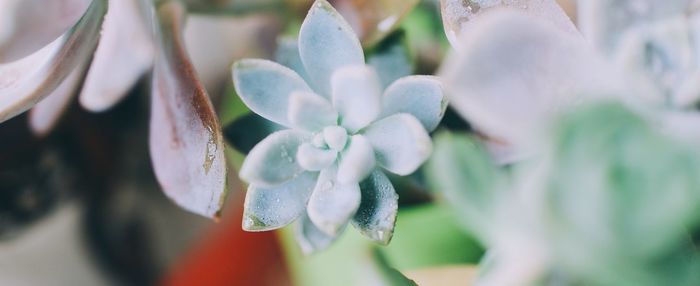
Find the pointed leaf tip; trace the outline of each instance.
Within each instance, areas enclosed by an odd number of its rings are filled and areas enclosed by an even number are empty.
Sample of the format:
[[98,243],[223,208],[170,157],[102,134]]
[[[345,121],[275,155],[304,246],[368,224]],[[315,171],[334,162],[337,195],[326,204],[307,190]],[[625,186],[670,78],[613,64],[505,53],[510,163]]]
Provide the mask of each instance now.
[[243,101],[252,111],[267,119],[279,124],[289,127],[291,126],[288,114],[291,94],[294,92],[313,92],[302,78],[294,71],[286,67],[271,61],[258,59],[243,59],[233,64],[232,71],[234,86],[238,95]]
[[356,34],[342,16],[326,0],[317,0],[312,6],[301,27],[299,35],[299,49],[300,57],[309,76],[314,82],[322,96],[330,97],[331,91],[331,77],[337,69],[350,65],[364,65],[364,56],[362,48]]
[[308,215],[312,222],[322,231],[330,236],[336,236],[345,224],[346,225],[354,215],[360,204],[360,191],[358,183],[350,184],[341,184],[336,180],[337,172],[335,167],[329,167],[321,172],[316,186],[310,199],[307,208]]
[[285,226],[293,222],[306,211],[306,206],[317,179],[318,173],[305,172],[294,179],[277,187],[267,188],[261,188],[254,185],[249,186],[244,205],[244,211],[242,227],[247,231],[267,231],[277,229]]
[[359,208],[352,221],[354,227],[360,231],[361,233],[374,241],[383,245],[388,245],[392,238],[396,221],[398,209],[398,195],[388,178],[380,170],[374,170],[367,179],[360,184],[361,194],[361,203]]

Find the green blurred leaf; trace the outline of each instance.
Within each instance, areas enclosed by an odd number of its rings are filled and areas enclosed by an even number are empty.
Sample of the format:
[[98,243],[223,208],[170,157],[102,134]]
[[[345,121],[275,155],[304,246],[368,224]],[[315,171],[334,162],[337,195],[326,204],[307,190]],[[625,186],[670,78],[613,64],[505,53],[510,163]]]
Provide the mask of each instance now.
[[[658,267],[659,260],[674,264],[676,269],[688,267],[697,269],[697,262],[686,263],[669,257],[680,248],[687,248],[689,235],[688,228],[698,225],[700,210],[700,156],[696,150],[669,139],[652,124],[620,104],[605,103],[586,107],[561,119],[554,129],[553,142],[544,155],[543,172],[539,179],[543,180],[542,219],[548,232],[557,261],[595,281],[613,282],[617,285],[666,285],[679,283],[687,278],[699,283],[698,277],[667,275],[662,267]],[[526,174],[522,177],[533,177]]]
[[435,150],[431,159],[428,163],[426,172],[430,186],[444,197],[444,201],[454,209],[466,226],[468,230],[484,241],[488,235],[489,224],[494,223],[494,216],[492,212],[497,199],[499,184],[503,183],[504,176],[491,160],[486,152],[476,139],[465,135],[447,132],[442,132],[435,136]]
[[261,141],[269,135],[285,128],[280,125],[265,119],[253,113],[248,113],[248,114],[240,117],[230,124],[224,129],[224,135],[227,140],[235,149],[244,154],[247,154],[257,143]]
[[[460,229],[453,215],[445,208],[430,204],[425,206],[400,209],[393,239],[390,245],[380,248],[392,266],[398,269],[414,269],[447,265],[476,263],[483,252],[480,246]],[[327,285],[344,286],[366,285],[361,283],[367,276],[367,271],[373,271],[372,258],[369,251],[375,243],[360,235],[354,228],[348,228],[343,235],[326,250],[309,256],[303,256],[294,237],[294,230],[285,228],[281,233],[282,241],[290,269],[296,285],[313,286],[323,286]]]
[[390,266],[385,256],[377,247],[372,250],[375,264],[378,269],[383,281],[383,285],[388,286],[418,286],[415,282],[409,279],[400,272]]
[[376,70],[383,87],[385,88],[398,79],[412,74],[414,69],[413,60],[410,53],[408,43],[406,39],[406,33],[402,30],[398,30],[390,35],[373,49],[367,59],[367,63]]

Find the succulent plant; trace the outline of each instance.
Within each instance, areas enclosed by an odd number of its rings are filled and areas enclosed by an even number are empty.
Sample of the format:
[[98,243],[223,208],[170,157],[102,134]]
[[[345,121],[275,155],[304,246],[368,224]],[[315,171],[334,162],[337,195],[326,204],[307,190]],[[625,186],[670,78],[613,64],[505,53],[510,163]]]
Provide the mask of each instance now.
[[271,61],[259,59],[247,59],[239,61],[233,65],[233,78],[236,91],[243,101],[253,112],[288,129],[275,132],[260,142],[250,151],[240,170],[240,177],[250,183],[246,197],[243,228],[250,231],[262,231],[276,229],[297,221],[298,239],[303,251],[310,252],[326,247],[351,222],[361,232],[373,240],[386,245],[391,239],[398,205],[396,192],[382,170],[401,175],[411,174],[430,156],[432,148],[429,132],[436,128],[445,111],[446,103],[439,81],[429,76],[408,76],[395,81],[382,93],[382,85],[375,69],[366,65],[362,48],[357,37],[349,25],[326,0],[319,0],[314,3],[301,27],[298,42],[298,63],[294,70]]

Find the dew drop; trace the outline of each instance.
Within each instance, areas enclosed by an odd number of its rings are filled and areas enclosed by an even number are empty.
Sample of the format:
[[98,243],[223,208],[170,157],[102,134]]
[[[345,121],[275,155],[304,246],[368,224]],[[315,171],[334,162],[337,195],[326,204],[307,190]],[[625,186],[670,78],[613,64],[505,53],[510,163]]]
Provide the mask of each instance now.
[[254,226],[254,220],[249,217],[245,217],[244,222],[244,226],[245,228],[249,228],[253,226]]
[[286,146],[282,146],[281,148],[281,152],[280,153],[283,159],[287,160],[289,163],[293,163],[294,162],[294,158],[290,155],[289,151],[288,151]]
[[465,9],[466,7],[468,13],[474,14],[478,13],[481,9],[481,6],[477,3],[471,0],[463,0],[462,3]]
[[383,231],[377,231],[377,238],[382,241],[384,241],[385,237],[385,232]]

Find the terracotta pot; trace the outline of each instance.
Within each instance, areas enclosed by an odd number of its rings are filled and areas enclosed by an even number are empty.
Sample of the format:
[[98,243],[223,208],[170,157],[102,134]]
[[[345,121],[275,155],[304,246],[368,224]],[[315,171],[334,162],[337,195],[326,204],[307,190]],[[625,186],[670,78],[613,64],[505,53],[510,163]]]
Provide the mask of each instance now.
[[243,231],[241,227],[243,195],[239,193],[235,199],[236,206],[230,206],[221,222],[199,243],[192,248],[179,262],[174,265],[162,281],[161,285],[176,286],[183,285],[205,285],[209,286],[226,285],[290,285],[288,273],[276,235],[272,232],[251,233]]

